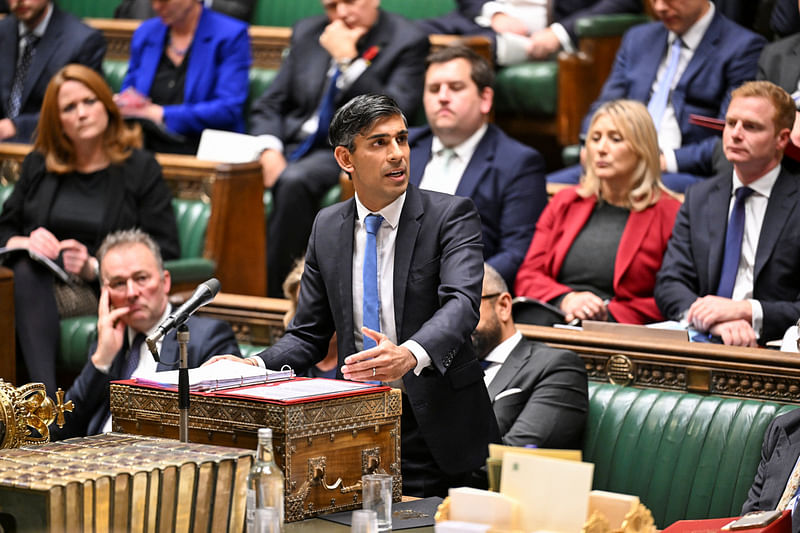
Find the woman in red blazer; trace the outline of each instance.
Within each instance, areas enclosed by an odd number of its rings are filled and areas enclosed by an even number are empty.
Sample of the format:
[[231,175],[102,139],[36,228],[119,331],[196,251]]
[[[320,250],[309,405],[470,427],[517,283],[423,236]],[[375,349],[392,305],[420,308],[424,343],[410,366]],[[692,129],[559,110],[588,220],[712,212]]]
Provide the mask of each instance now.
[[648,111],[641,103],[629,100],[619,100],[605,103],[594,114],[587,134],[585,172],[580,185],[561,191],[553,197],[539,218],[531,245],[516,278],[515,289],[516,295],[534,298],[556,305],[566,314],[566,319],[614,320],[618,322],[640,324],[663,319],[653,298],[654,283],[680,204],[661,184],[657,135]]

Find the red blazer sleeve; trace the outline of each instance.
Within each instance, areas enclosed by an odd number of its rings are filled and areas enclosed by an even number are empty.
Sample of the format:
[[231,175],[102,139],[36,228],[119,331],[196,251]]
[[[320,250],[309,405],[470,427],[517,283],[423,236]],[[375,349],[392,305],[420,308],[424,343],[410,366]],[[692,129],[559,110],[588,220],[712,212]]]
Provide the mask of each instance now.
[[660,268],[681,202],[663,193],[658,203],[640,212],[631,212],[619,244],[615,265],[614,286],[614,296],[608,306],[610,312],[618,322],[625,323],[640,324],[664,320],[655,303],[654,290],[656,274]]

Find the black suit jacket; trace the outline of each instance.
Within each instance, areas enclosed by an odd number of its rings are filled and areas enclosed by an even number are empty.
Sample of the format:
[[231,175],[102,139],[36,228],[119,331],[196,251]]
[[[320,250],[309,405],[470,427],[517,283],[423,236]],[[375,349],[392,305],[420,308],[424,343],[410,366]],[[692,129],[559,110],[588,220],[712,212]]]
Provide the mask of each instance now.
[[488,386],[488,390],[504,444],[514,446],[533,444],[541,448],[578,449],[582,447],[582,437],[588,413],[588,394],[587,375],[582,360],[572,351],[557,349],[523,338],[512,351]]
[[[79,63],[90,67],[102,74],[102,62],[106,49],[106,42],[100,31],[90,28],[68,13],[63,11],[53,4],[53,12],[45,33],[38,44],[28,72],[22,94],[22,103],[20,114],[13,120],[17,130],[17,136],[7,141],[31,143],[46,88],[53,75],[62,67],[70,63]],[[6,117],[8,99],[11,91],[17,58],[19,36],[18,31],[18,19],[12,15],[0,20],[0,48],[3,52],[3,59],[0,63],[0,118]]]
[[[536,223],[547,202],[544,159],[537,151],[510,138],[495,125],[490,124],[485,134],[476,147],[475,151],[464,172],[455,194],[471,198],[475,204],[481,217],[484,259],[502,275],[509,286],[513,286],[517,271],[530,245]],[[410,130],[411,161],[410,182],[418,186],[421,181],[427,164],[430,159],[433,132],[426,126]]]
[[[477,324],[482,272],[480,220],[471,200],[417,189],[409,184],[397,231],[394,264],[394,306],[398,345],[412,338],[427,351],[433,362],[417,376],[410,370],[403,378],[408,397],[426,444],[438,466],[449,475],[469,472],[481,467],[488,453],[487,444],[497,439],[497,429],[483,380],[483,373],[469,342],[470,333]],[[351,200],[321,210],[318,215],[309,241],[297,312],[286,333],[275,345],[261,354],[268,368],[278,368],[287,363],[300,373],[325,357],[332,333],[337,332],[340,377],[344,358],[356,352],[354,335],[352,285],[353,242],[356,212],[355,201]]]
[[[732,181],[730,173],[699,183],[688,189],[678,215],[655,285],[655,300],[666,319],[678,319],[698,297],[714,294],[718,287],[724,252],[724,246]],[[759,301],[763,309],[763,330],[759,342],[781,338],[787,327],[795,323],[800,315],[800,251],[797,244],[800,240],[800,187],[797,177],[783,170],[772,188],[762,227],[755,258],[753,298]]]
[[[250,116],[250,134],[272,134],[287,144],[298,141],[298,133],[303,123],[318,109],[325,86],[331,57],[319,43],[319,37],[329,22],[326,16],[318,16],[299,21],[293,28],[289,53],[269,88],[253,105]],[[424,63],[429,47],[428,37],[400,15],[381,11],[377,22],[359,42],[357,48],[360,56],[369,50],[377,51],[369,66],[349,88],[337,94],[335,104],[337,108],[357,95],[369,93],[385,94],[394,98],[407,116],[412,118],[421,101],[425,67]]]
[[[51,427],[51,441],[76,436],[94,435],[100,432],[110,411],[109,382],[123,378],[122,374],[125,356],[129,349],[127,334],[122,347],[115,357],[108,374],[100,372],[89,359],[65,396],[66,400],[72,400],[74,404],[74,411],[65,415],[66,423],[63,428]],[[187,347],[189,368],[197,367],[213,356],[219,354],[228,354],[241,355],[231,327],[226,322],[200,317],[190,317],[186,324],[190,330],[190,339]],[[164,336],[160,353],[160,361],[157,366],[157,372],[178,369],[180,360],[176,329]],[[90,357],[97,347],[95,342],[88,353]]]
[[[800,33],[769,44],[764,48],[759,59],[757,79],[762,80],[768,80],[780,86],[790,94],[797,90],[800,77]],[[795,2],[795,9],[798,7]]]
[[[171,204],[172,194],[163,178],[160,166],[152,155],[144,151],[134,150],[131,156],[120,164],[113,164],[108,167],[108,183],[102,204],[97,208],[103,210],[102,221],[94,242],[83,242],[92,256],[107,234],[116,230],[138,227],[150,234],[159,246],[164,259],[174,259],[180,255],[177,225]],[[28,234],[42,225],[62,239],[70,236],[60,234],[59,228],[49,227],[49,218],[51,207],[59,191],[60,175],[46,171],[44,155],[35,151],[29,154],[23,162],[19,180],[9,198],[0,209],[0,245],[4,245],[11,236]]]
[[[752,511],[761,510],[774,510],[778,504],[800,453],[800,410],[795,410],[775,418],[766,429],[761,455],[761,460],[754,480],[742,509],[742,514]],[[793,513],[792,533],[798,533],[800,529],[800,513]]]

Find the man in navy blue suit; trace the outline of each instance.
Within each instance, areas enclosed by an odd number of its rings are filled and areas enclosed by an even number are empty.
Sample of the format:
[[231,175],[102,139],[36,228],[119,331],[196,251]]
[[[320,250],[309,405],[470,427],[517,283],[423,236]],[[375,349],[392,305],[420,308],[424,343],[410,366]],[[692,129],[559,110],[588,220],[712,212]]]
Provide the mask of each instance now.
[[0,141],[30,143],[39,117],[39,112],[46,88],[51,78],[60,68],[69,63],[81,63],[102,73],[102,60],[106,50],[106,41],[100,32],[87,26],[70,14],[60,9],[50,0],[9,0],[11,14],[0,21],[0,48],[3,52],[3,59],[0,63]]
[[337,377],[358,381],[378,380],[395,384],[403,390],[401,427],[403,494],[417,496],[446,495],[448,488],[469,483],[473,471],[484,465],[489,443],[500,439],[480,366],[468,338],[477,323],[483,272],[480,219],[471,199],[418,189],[408,183],[409,155],[407,123],[398,105],[388,96],[361,95],[344,105],[332,119],[329,136],[338,165],[352,177],[356,198],[325,208],[317,215],[309,240],[296,313],[284,336],[265,352],[244,361],[276,369],[288,364],[299,373],[326,357],[331,336],[336,333],[339,358]]
[[[595,109],[605,102],[622,98],[634,99],[647,104],[656,122],[662,154],[661,161],[664,183],[674,191],[683,192],[687,186],[711,174],[714,147],[717,137],[713,130],[688,123],[691,114],[723,118],[730,98],[730,91],[756,75],[758,59],[765,39],[734,23],[718,12],[710,0],[651,0],[653,11],[661,21],[633,27],[624,36],[612,70],[598,98],[593,104],[584,121],[584,131]],[[581,170],[577,165],[549,175],[548,182],[577,183]],[[655,95],[663,95],[667,98],[662,106],[658,106]]]
[[[75,407],[64,427],[51,429],[51,439],[56,440],[76,436],[91,435],[110,430],[109,383],[114,380],[127,379],[131,377],[151,377],[154,372],[177,369],[179,362],[179,347],[174,329],[159,342],[160,362],[156,363],[143,340],[145,336],[152,335],[171,310],[168,300],[170,285],[170,274],[164,268],[159,248],[149,235],[137,229],[114,232],[106,238],[97,253],[103,285],[98,309],[97,342],[91,347],[89,360],[66,394],[66,399],[74,401]],[[186,323],[189,327],[188,364],[190,368],[199,366],[214,354],[225,353],[240,356],[239,348],[230,325],[221,321],[191,316]]]
[[509,65],[531,60],[543,60],[562,49],[571,52],[577,49],[578,39],[575,30],[576,21],[580,18],[594,15],[618,13],[637,13],[641,11],[641,0],[552,0],[545,2],[538,0],[457,0],[458,9],[441,17],[418,21],[418,25],[428,33],[471,35],[484,35],[492,41],[497,63],[501,65]]
[[723,152],[734,169],[689,188],[679,212],[654,288],[655,301],[665,318],[675,320],[683,320],[696,329],[719,337],[725,344],[754,346],[781,337],[800,315],[800,256],[797,252],[798,230],[800,226],[800,188],[797,177],[781,167],[781,160],[789,139],[796,112],[794,102],[787,92],[769,81],[751,81],[733,91],[723,134]]
[[410,129],[409,136],[412,164],[409,181],[420,188],[468,197],[473,200],[481,217],[484,259],[502,275],[510,286],[530,244],[537,220],[547,201],[544,160],[537,151],[510,138],[496,126],[487,122],[493,101],[493,72],[487,61],[465,46],[444,47],[428,56],[423,100],[428,126]]

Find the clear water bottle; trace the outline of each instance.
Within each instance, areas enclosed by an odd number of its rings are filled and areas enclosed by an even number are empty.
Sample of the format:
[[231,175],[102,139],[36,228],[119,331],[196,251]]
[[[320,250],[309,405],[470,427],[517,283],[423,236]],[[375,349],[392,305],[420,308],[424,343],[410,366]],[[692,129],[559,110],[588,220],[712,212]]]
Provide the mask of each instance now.
[[283,532],[284,516],[284,474],[275,462],[272,441],[272,428],[261,428],[258,432],[258,445],[256,459],[249,473],[247,480],[246,520],[248,533],[252,533],[255,529],[256,509],[273,508],[278,512],[280,527]]

